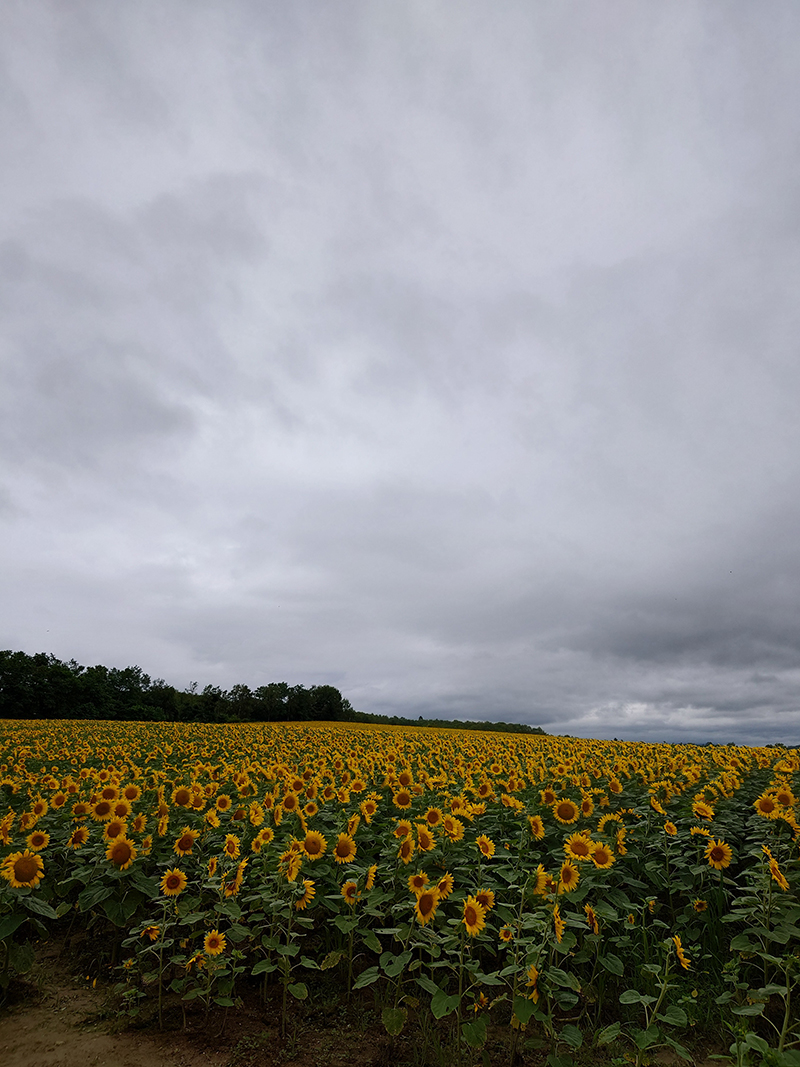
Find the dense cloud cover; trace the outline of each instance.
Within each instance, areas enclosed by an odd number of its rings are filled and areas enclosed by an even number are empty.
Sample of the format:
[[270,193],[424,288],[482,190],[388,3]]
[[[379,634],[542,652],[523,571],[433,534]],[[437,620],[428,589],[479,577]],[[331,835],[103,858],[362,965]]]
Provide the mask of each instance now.
[[800,351],[800,9],[795,2],[687,2],[682,4],[376,3],[146,2],[127,5],[11,1],[0,8],[0,647],[118,666],[134,663],[172,683],[336,685],[359,711],[525,720],[555,733],[624,738],[800,743]]

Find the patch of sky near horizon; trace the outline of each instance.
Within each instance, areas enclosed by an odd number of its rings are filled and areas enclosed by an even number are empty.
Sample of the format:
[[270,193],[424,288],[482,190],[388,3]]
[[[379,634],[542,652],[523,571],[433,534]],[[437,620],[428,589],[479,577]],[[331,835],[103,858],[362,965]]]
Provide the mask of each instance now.
[[336,684],[362,711],[526,720],[577,735],[798,741],[798,583],[798,284],[800,280],[797,8],[775,3],[768,19],[745,3],[688,3],[672,10],[624,3],[493,10],[474,4],[233,4],[7,5],[0,14],[0,354],[6,386],[0,399],[0,526],[5,559],[0,644],[89,662],[134,663],[176,684],[293,681]]

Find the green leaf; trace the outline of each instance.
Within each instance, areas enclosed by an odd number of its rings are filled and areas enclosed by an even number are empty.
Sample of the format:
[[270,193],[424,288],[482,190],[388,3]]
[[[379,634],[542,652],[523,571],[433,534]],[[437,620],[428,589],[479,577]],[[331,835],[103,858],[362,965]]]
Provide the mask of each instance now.
[[417,984],[429,994],[434,995],[439,991],[439,987],[429,977],[422,975],[417,978]]
[[388,977],[395,977],[400,974],[412,958],[412,950],[407,950],[397,956],[384,967],[384,971]]
[[676,1005],[670,1005],[656,1016],[659,1020],[669,1025],[675,1026],[686,1027],[688,1020],[685,1011]]
[[277,964],[273,961],[266,959],[264,959],[256,963],[251,972],[252,977],[267,973],[272,973],[277,968]]
[[300,960],[300,965],[306,968],[306,969],[319,970],[321,969],[320,965],[314,960],[309,957],[305,955],[301,955]]
[[360,989],[372,984],[380,979],[380,970],[376,965],[363,971],[355,981],[353,985],[353,989]]
[[742,934],[737,935],[731,940],[730,949],[734,951],[754,952],[758,951],[758,946],[753,945],[747,934],[742,933]]
[[56,911],[46,902],[37,897],[31,896],[26,896],[21,898],[21,903],[26,909],[34,914],[50,919],[57,919]]
[[567,1024],[562,1029],[559,1036],[561,1041],[576,1049],[580,1048],[583,1042],[583,1035],[579,1028],[572,1024]]
[[597,1045],[603,1045],[608,1044],[617,1038],[621,1031],[621,1022],[615,1022],[601,1030],[597,1037]]
[[345,934],[348,934],[358,926],[358,919],[356,918],[349,917],[339,914],[334,919],[334,923],[341,932]]
[[636,1032],[634,1036],[635,1042],[640,1049],[644,1050],[658,1043],[661,1037],[659,1027],[652,1025],[645,1030]]
[[26,919],[26,915],[20,912],[13,912],[0,920],[0,940],[3,940],[11,935]]
[[288,992],[296,999],[301,1000],[307,999],[309,994],[308,988],[304,982],[289,984],[287,987]]
[[535,1010],[535,1005],[533,1001],[525,997],[517,996],[513,1002],[513,1012],[521,1025],[525,1025],[529,1021]]
[[461,1032],[464,1040],[467,1044],[474,1048],[478,1048],[482,1046],[486,1040],[487,1022],[487,1017],[484,1015],[480,1015],[473,1020],[462,1024]]
[[562,987],[578,991],[580,987],[577,977],[558,968],[554,967],[549,967],[545,973],[546,978],[551,981]]
[[745,1045],[761,1053],[762,1055],[767,1053],[769,1049],[769,1045],[767,1041],[750,1031],[745,1034],[744,1039]]
[[600,958],[600,962],[604,969],[618,976],[622,976],[624,972],[624,966],[622,961],[615,954],[609,954]]
[[764,1003],[758,1003],[732,1007],[731,1010],[734,1014],[742,1016],[754,1016],[761,1015],[764,1009]]
[[459,995],[449,995],[438,986],[436,992],[432,997],[431,1004],[431,1009],[432,1013],[437,1020],[451,1013],[458,1007],[460,1000]]
[[87,888],[78,895],[79,911],[84,912],[89,911],[104,900],[111,896],[114,891],[112,887],[107,886],[100,882]]
[[392,1008],[388,1007],[383,1009],[381,1018],[386,1031],[392,1036],[396,1036],[400,1034],[404,1027],[407,1015],[406,1009],[400,1008]]
[[382,952],[382,946],[379,940],[373,931],[369,930],[362,935],[362,942],[373,952],[379,954]]

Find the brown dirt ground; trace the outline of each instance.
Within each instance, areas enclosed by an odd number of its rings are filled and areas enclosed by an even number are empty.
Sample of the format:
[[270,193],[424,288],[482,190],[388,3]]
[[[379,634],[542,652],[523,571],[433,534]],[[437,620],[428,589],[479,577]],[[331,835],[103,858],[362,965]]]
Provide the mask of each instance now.
[[[140,1023],[118,1015],[109,987],[93,980],[86,952],[57,940],[38,943],[33,971],[12,989],[8,1004],[0,1012],[0,1064],[4,1067],[399,1067],[421,1063],[417,1037],[389,1039],[378,1022],[373,1005],[355,1003],[349,1010],[331,1008],[328,1012],[308,1009],[286,1041],[280,1038],[278,1002],[264,1006],[254,997],[226,1019],[221,1011],[207,1021],[189,1018],[186,1031],[180,1009],[165,1012],[165,1029],[161,1033],[152,1017]],[[508,1065],[508,1049],[501,1042],[487,1049],[487,1059],[475,1056],[475,1064]],[[661,1052],[653,1060],[665,1067],[682,1061]],[[587,1049],[586,1067],[602,1067],[604,1061]],[[542,1062],[537,1054],[527,1053],[523,1062],[530,1067]],[[699,1058],[696,1067],[718,1067],[719,1061]],[[445,1049],[430,1061],[447,1062]]]

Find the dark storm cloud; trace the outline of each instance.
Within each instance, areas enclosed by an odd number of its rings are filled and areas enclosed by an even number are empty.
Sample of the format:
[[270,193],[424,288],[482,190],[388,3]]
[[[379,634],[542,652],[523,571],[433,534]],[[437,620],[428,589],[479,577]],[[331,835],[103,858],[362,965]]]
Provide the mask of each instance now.
[[627,3],[491,10],[477,4],[175,5],[8,4],[0,15],[0,361],[0,514],[4,559],[0,645],[142,668],[176,683],[331,682],[363,710],[536,721],[553,731],[602,736],[798,741],[800,424],[797,419],[800,258],[797,8],[775,3],[768,19],[744,2],[656,8]]

